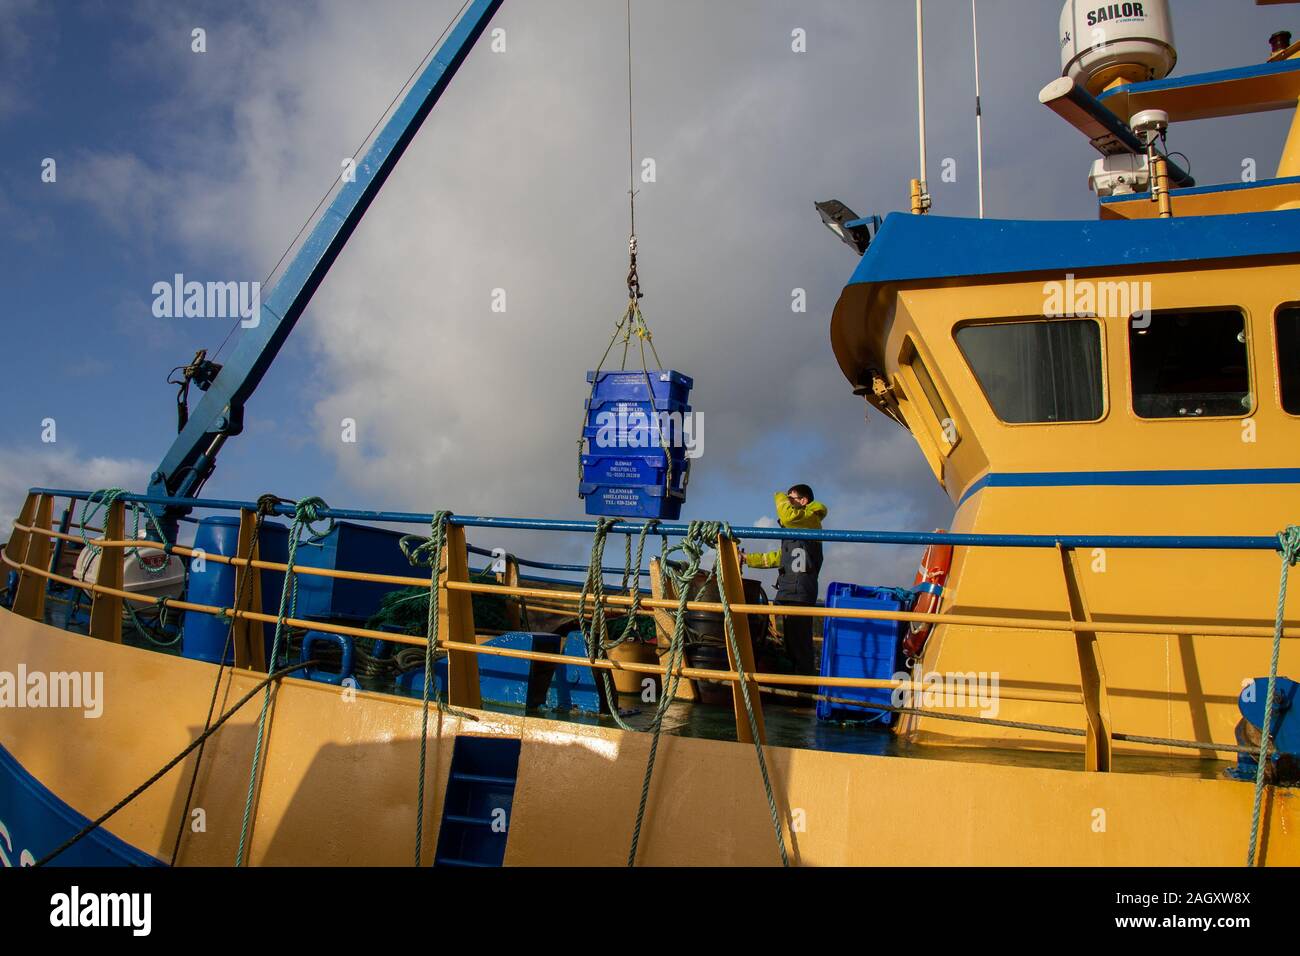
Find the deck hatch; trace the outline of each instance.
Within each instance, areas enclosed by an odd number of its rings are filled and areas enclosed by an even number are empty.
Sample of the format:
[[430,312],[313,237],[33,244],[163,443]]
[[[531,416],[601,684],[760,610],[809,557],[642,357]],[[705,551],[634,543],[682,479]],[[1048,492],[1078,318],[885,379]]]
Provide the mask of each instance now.
[[465,735],[456,737],[444,804],[435,866],[501,867],[504,860],[522,742],[516,738],[479,737]]

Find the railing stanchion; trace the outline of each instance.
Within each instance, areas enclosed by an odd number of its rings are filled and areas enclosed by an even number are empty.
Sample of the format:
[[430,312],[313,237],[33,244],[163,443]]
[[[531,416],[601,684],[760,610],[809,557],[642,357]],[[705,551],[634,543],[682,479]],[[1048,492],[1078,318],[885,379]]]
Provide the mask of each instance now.
[[[721,581],[729,605],[745,603],[744,586],[736,541],[724,535],[720,535],[717,544],[717,558]],[[732,648],[730,641],[724,639],[727,649],[730,670],[742,670],[750,680],[756,671],[747,614],[731,614],[736,647]],[[754,743],[754,737],[747,714],[741,681],[735,681],[731,685],[738,743]],[[749,697],[759,744],[766,744],[765,731],[760,692],[757,687],[751,685]]]
[[[519,587],[520,583],[519,565],[517,559],[512,555],[507,554],[504,559],[504,570],[494,573],[497,583],[509,587]],[[523,629],[521,609],[523,599],[512,596],[505,599],[505,615],[508,628],[513,631],[519,631]]]
[[[37,493],[30,493],[26,496],[4,549],[4,554],[9,561],[19,565],[25,563],[27,549],[31,534],[23,529],[31,526],[36,514],[39,497]],[[16,599],[16,595],[10,595],[11,603]],[[19,571],[19,581],[25,572]]]
[[[12,608],[15,613],[34,620],[43,621],[47,579],[32,571],[22,570],[20,574],[18,587]],[[51,540],[49,536],[35,533],[23,534],[15,534],[22,551],[12,554],[31,569],[48,568],[51,551]],[[23,524],[35,529],[51,530],[53,496],[45,494],[29,495],[23,510]],[[11,540],[10,547],[15,545]]]
[[[123,599],[118,595],[96,591],[92,599],[90,618],[90,636],[120,644],[122,640]],[[123,590],[125,561],[127,556],[125,549],[105,547],[100,551],[95,581],[102,587]],[[108,510],[105,523],[104,539],[108,541],[122,541],[125,537],[125,502],[118,500],[112,503]]]
[[[468,583],[469,579],[467,546],[463,527],[448,522],[446,529],[442,566],[438,576],[439,598],[439,632],[442,640],[472,644],[477,643],[473,616],[472,595],[464,590],[453,590],[447,587],[449,581]],[[472,652],[449,650],[447,660],[447,698],[452,707],[481,708],[478,657]]]
[[[1085,770],[1093,772],[1107,772],[1111,770],[1112,748],[1110,708],[1103,661],[1096,631],[1078,630],[1074,635],[1080,670],[1081,688],[1086,721]],[[1067,604],[1072,621],[1083,623],[1093,622],[1083,590],[1076,549],[1057,545],[1065,580]]]
[[[62,534],[67,534],[70,528],[75,506],[75,499],[69,499],[67,506],[63,510],[59,523],[58,531]],[[60,538],[53,541],[53,551],[48,570],[52,572],[57,572],[65,547],[65,539]]]
[[[232,624],[232,641],[235,666],[262,672],[267,670],[264,624],[247,618],[236,616]],[[263,606],[261,584],[261,571],[248,564],[236,564],[232,605],[237,610],[261,614]],[[257,540],[257,513],[251,509],[241,509],[236,558],[250,562],[260,559],[260,544]],[[291,586],[286,576],[283,586]]]

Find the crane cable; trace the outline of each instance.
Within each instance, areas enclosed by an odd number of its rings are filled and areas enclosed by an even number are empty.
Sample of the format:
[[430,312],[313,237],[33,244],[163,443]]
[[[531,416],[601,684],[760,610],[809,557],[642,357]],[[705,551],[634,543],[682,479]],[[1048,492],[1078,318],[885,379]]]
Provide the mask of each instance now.
[[[626,309],[616,324],[609,343],[596,368],[587,406],[594,398],[604,364],[621,336],[623,348],[620,370],[627,370],[627,360],[633,336],[638,340],[641,369],[645,379],[647,395],[653,411],[654,393],[646,360],[646,348],[648,344],[657,369],[665,368],[653,343],[653,335],[640,310],[639,301],[644,295],[640,285],[637,262],[638,248],[635,219],[635,200],[637,192],[635,176],[631,0],[626,1],[627,42],[627,71],[628,185],[630,233],[628,242],[629,256],[627,283],[629,300]],[[671,451],[660,420],[654,415],[655,430],[666,461],[665,487],[671,490],[674,474]],[[587,421],[584,415],[584,427],[577,440],[579,482],[583,477],[582,459]]]
[[[472,0],[464,0],[458,12],[454,15],[379,116],[369,131],[351,155],[351,160],[356,161],[383,121],[391,112],[401,96],[405,93],[436,51],[453,26],[459,21]],[[316,219],[317,214],[342,181],[337,175],[331,181],[329,186],[261,284],[268,285],[306,230]],[[219,356],[241,324],[242,320],[238,318],[213,354],[213,361]]]
[[627,0],[626,8],[627,38],[628,144],[629,207],[630,221],[629,252],[629,269],[627,280],[630,300],[634,303],[642,297],[637,270],[637,240],[635,220],[635,199],[637,191],[635,187],[634,127],[633,106],[632,41],[631,8],[631,0]]

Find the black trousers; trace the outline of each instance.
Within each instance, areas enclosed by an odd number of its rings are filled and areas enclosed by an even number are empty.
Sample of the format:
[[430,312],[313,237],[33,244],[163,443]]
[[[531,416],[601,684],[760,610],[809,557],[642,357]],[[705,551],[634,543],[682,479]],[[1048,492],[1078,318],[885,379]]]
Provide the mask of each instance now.
[[[801,616],[785,616],[784,620],[784,642],[786,651],[794,665],[794,673],[801,675],[815,675],[819,673],[818,663],[815,659],[813,637],[813,618]],[[776,600],[776,605],[801,606],[813,606],[807,602]]]

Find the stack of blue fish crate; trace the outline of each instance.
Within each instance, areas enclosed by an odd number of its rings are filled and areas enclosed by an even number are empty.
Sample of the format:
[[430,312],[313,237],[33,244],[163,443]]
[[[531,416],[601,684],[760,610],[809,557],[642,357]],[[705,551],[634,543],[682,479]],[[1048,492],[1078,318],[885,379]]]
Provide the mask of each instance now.
[[669,370],[631,371],[587,372],[590,389],[584,435],[586,450],[581,459],[580,497],[585,500],[586,514],[599,516],[678,519],[686,492],[689,470],[684,424],[691,410],[688,400],[694,380],[678,372]]

